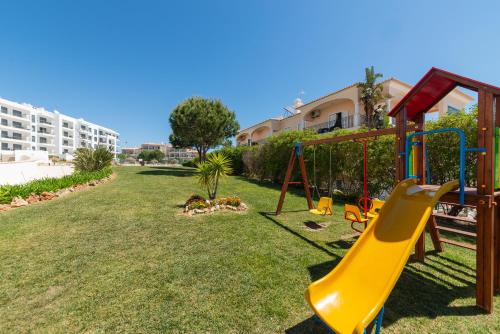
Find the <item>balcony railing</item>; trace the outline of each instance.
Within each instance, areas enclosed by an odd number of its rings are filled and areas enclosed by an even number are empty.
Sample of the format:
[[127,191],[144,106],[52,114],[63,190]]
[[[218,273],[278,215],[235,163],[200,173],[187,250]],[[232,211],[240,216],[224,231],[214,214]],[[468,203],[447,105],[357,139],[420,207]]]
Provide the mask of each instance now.
[[329,122],[325,122],[317,124],[311,125],[306,125],[305,128],[309,129],[313,129],[317,132],[320,133],[324,133],[333,131],[337,129],[346,129],[354,127],[354,116],[350,115],[348,116],[342,117],[340,126],[336,126],[337,123]]
[[11,136],[4,134],[3,134],[0,136],[1,138],[10,139],[23,141],[27,140],[21,136]]

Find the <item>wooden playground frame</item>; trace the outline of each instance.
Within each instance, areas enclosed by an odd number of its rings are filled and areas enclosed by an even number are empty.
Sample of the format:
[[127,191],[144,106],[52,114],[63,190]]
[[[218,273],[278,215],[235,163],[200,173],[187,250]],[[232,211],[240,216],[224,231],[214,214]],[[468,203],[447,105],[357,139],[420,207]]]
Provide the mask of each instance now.
[[[407,133],[424,131],[425,113],[454,89],[458,86],[478,92],[477,147],[486,151],[478,155],[477,170],[477,188],[465,188],[465,204],[475,207],[477,211],[476,224],[476,305],[490,314],[493,310],[493,297],[495,292],[500,293],[500,211],[497,206],[500,198],[500,191],[495,191],[495,166],[494,135],[495,127],[500,127],[500,88],[439,69],[433,67],[388,114],[396,119],[395,127],[391,128],[307,141],[300,143],[292,150],[275,215],[281,214],[286,194],[296,160],[297,159],[309,210],[314,208],[303,154],[303,147],[314,145],[329,144],[345,141],[359,140],[387,135],[395,135],[396,181],[400,182],[407,176],[405,161]],[[424,156],[425,136],[417,136],[422,148],[417,150],[417,183],[426,187],[438,189],[433,185],[424,185],[426,169]],[[443,251],[439,233],[433,215],[427,223],[435,251]],[[425,261],[425,233],[423,233],[416,244],[414,257],[419,261]],[[458,191],[453,191],[442,197],[442,201],[454,204],[460,204]]]

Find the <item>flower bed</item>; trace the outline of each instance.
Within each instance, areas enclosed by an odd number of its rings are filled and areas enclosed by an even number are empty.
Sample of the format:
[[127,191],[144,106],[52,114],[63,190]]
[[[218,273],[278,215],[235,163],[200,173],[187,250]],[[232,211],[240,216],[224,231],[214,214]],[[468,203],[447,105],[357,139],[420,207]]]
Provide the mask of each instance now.
[[232,197],[226,197],[220,198],[213,200],[205,200],[202,196],[196,195],[192,195],[185,203],[183,212],[188,215],[206,214],[218,211],[246,211],[248,207],[245,203],[242,202],[240,198],[236,196]]
[[72,192],[98,185],[112,179],[112,171],[110,167],[102,170],[94,172],[76,172],[71,175],[65,176],[61,178],[49,178],[37,180],[21,185],[11,185],[0,186],[0,211],[6,211],[10,209],[28,205],[36,202],[48,200],[63,196]]

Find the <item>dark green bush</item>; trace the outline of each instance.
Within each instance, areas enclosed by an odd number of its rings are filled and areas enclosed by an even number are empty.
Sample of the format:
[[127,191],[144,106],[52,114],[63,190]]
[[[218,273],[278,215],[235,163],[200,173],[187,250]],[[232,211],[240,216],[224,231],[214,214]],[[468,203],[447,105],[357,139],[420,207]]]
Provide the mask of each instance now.
[[8,185],[0,186],[0,203],[5,204],[11,202],[14,197],[26,198],[32,194],[40,194],[43,192],[54,192],[61,189],[68,188],[72,186],[102,179],[112,174],[111,168],[105,168],[101,170],[92,172],[76,172],[71,175],[65,176],[61,178],[48,178],[32,181],[28,183],[20,185]]

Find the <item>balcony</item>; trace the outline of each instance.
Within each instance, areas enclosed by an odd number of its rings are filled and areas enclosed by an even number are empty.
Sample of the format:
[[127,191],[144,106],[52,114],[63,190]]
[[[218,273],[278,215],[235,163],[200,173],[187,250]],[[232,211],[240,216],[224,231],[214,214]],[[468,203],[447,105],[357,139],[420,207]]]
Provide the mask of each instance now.
[[0,138],[1,138],[2,141],[22,142],[24,142],[24,143],[28,141],[28,137],[24,138],[21,136],[16,136],[5,134],[1,134]]
[[31,130],[29,126],[23,127],[25,126],[19,125],[14,125],[12,122],[9,126],[9,123],[2,122],[0,125],[2,128],[3,129],[13,130],[27,132],[31,132]]
[[51,131],[50,131],[39,129],[38,134],[41,135],[54,136],[54,133]]
[[341,124],[341,126],[334,126],[333,122],[325,122],[317,124],[307,126],[306,124],[305,128],[308,129],[313,129],[318,133],[325,133],[333,131],[337,129],[344,129],[353,128],[354,126],[354,116],[350,115],[348,116],[342,117]]
[[39,123],[40,124],[45,126],[49,126],[53,127],[54,126],[52,122],[44,120],[40,120]]

